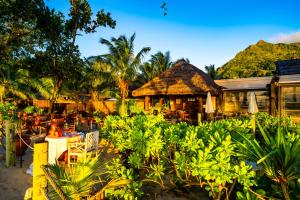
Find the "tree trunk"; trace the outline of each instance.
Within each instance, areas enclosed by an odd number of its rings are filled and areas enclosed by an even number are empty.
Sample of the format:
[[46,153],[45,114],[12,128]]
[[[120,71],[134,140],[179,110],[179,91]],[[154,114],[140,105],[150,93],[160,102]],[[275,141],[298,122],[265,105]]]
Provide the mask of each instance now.
[[52,96],[50,100],[49,113],[52,113],[53,111],[53,105],[57,100],[63,83],[63,81],[58,79],[57,81],[56,79],[54,86]]
[[92,91],[91,94],[91,100],[93,101],[97,101],[98,99],[98,92],[96,91]]
[[285,200],[290,200],[290,195],[289,195],[287,183],[281,183],[281,187],[284,195]]
[[118,83],[118,85],[120,90],[121,102],[120,115],[125,115],[127,114],[126,105],[126,99],[128,95],[128,84],[127,82],[123,80],[119,80]]
[[120,115],[126,115],[127,112],[126,107],[126,98],[122,97],[121,102]]

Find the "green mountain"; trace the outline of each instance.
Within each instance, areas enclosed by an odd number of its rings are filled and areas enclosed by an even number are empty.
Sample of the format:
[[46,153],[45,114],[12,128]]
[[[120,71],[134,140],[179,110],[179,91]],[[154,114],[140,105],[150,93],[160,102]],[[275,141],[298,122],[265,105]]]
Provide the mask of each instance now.
[[217,75],[224,79],[233,78],[260,77],[261,76],[271,76],[276,67],[274,62],[279,60],[283,60],[300,58],[300,43],[282,44],[284,43],[274,44],[270,43],[260,40],[257,44],[251,45],[244,50],[240,52],[231,60],[217,70]]

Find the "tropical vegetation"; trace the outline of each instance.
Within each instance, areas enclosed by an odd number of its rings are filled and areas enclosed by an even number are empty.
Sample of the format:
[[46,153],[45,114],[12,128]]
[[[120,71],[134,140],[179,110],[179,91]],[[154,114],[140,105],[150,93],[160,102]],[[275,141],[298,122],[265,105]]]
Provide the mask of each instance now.
[[[49,8],[44,1],[24,0],[26,1],[0,1],[0,120],[16,118],[17,105],[20,99],[27,100],[41,96],[51,100],[49,112],[53,112],[53,105],[61,95],[67,95],[79,102],[81,94],[90,94],[93,101],[103,97],[118,97],[120,106],[120,115],[108,116],[104,121],[101,137],[113,146],[117,152],[116,156],[105,162],[99,157],[81,161],[69,168],[58,165],[51,165],[47,168],[64,194],[71,199],[84,199],[99,192],[112,199],[132,199],[143,198],[143,187],[157,185],[164,191],[173,189],[194,188],[213,199],[299,199],[300,181],[300,137],[299,128],[288,118],[279,118],[260,113],[256,115],[257,127],[252,126],[255,118],[230,119],[207,123],[201,123],[196,126],[185,123],[171,124],[159,113],[158,115],[146,114],[135,106],[135,100],[128,99],[130,86],[143,84],[169,69],[173,63],[168,52],[158,52],[150,57],[149,61],[143,61],[150,50],[149,46],[137,50],[134,48],[135,34],[129,37],[123,35],[109,39],[101,38],[101,44],[108,48],[107,54],[95,56],[86,59],[82,57],[76,42],[81,33],[89,34],[95,32],[99,26],[113,28],[117,25],[110,14],[101,9],[94,16],[87,0],[71,1],[68,15]],[[300,51],[300,44],[272,44],[261,41],[241,52],[232,60],[217,70],[214,65],[205,66],[206,73],[214,79],[271,75],[275,68],[274,63],[277,59],[287,59],[299,57]],[[23,111],[27,113],[43,112],[34,106],[28,106]],[[95,112],[94,116],[98,122],[103,120],[103,113]],[[166,4],[162,3],[162,7],[166,12]]]
[[253,45],[251,45],[244,50],[240,52],[232,59],[224,65],[217,70],[217,74],[222,78],[228,79],[229,78],[243,78],[252,77],[271,76],[275,70],[275,61],[281,60],[296,59],[300,57],[300,43],[283,44],[285,43],[274,44],[270,43],[261,40]]
[[111,38],[111,40],[101,39],[101,43],[107,46],[109,50],[108,54],[102,56],[103,62],[109,64],[112,68],[111,75],[116,83],[116,85],[119,90],[120,95],[121,99],[121,107],[120,114],[126,114],[126,103],[125,101],[128,96],[129,88],[128,90],[129,85],[132,81],[136,79],[137,70],[139,66],[142,62],[143,56],[151,50],[148,46],[143,48],[135,54],[134,50],[134,46],[135,34],[134,34],[128,39],[124,34],[118,38]]
[[[233,198],[242,199],[255,199],[276,198],[293,199],[298,198],[299,178],[299,159],[297,155],[291,152],[298,152],[300,143],[298,127],[287,118],[281,123],[278,118],[263,114],[257,116],[257,122],[256,135],[253,135],[251,118],[226,120],[201,124],[197,126],[190,126],[184,123],[173,125],[166,122],[162,115],[155,116],[142,114],[131,117],[121,116],[108,116],[102,129],[104,137],[109,141],[119,150],[122,164],[136,173],[137,181],[142,180],[143,185],[155,183],[165,190],[176,187],[188,187],[197,186],[208,191],[208,195],[215,199],[229,199]],[[262,128],[259,124],[265,121],[273,125]],[[270,185],[265,185],[267,181]]]
[[207,65],[209,66],[205,66],[205,68],[204,68],[206,72],[211,78],[215,80],[216,79],[218,79],[218,76],[217,71],[215,67],[215,65]]
[[143,84],[151,80],[163,72],[169,69],[172,65],[171,57],[170,56],[170,51],[164,53],[160,52],[159,52],[151,56],[150,60],[142,65],[140,65],[139,72],[137,79],[138,82]]

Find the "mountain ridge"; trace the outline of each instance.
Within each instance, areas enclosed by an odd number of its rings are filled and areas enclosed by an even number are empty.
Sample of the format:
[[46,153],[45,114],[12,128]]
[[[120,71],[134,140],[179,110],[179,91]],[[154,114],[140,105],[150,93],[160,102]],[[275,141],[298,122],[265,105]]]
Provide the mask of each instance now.
[[263,40],[259,40],[256,44],[252,44],[243,50],[237,53],[234,58],[229,61],[221,67],[217,69],[217,75],[223,79],[238,78],[258,77],[267,76],[271,76],[273,71],[276,69],[275,62],[280,60],[299,59],[300,57],[300,43],[292,43],[288,44],[282,43],[270,43]]

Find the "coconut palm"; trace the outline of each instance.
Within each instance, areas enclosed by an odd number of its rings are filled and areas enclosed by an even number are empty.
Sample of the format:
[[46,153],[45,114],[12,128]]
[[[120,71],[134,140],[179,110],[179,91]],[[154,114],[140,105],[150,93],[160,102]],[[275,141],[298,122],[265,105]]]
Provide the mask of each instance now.
[[217,73],[215,67],[215,65],[208,65],[210,66],[205,66],[205,70],[206,72],[211,78],[215,80],[216,78],[217,80]]
[[287,200],[291,199],[288,188],[288,184],[292,181],[300,178],[300,138],[288,132],[284,127],[278,126],[277,133],[269,133],[264,130],[258,122],[258,126],[262,137],[262,141],[258,141],[257,139],[251,140],[243,136],[245,144],[239,142],[239,145],[241,152],[248,160],[256,162],[259,165],[266,175],[269,178],[276,183],[280,184],[283,192],[284,198]]
[[121,99],[121,105],[120,114],[126,114],[126,108],[125,101],[128,96],[128,85],[135,80],[137,74],[137,70],[140,65],[145,54],[150,51],[150,47],[145,47],[140,50],[136,55],[134,52],[134,47],[135,33],[128,39],[124,34],[117,38],[112,37],[111,40],[101,39],[100,42],[108,47],[110,53],[102,56],[107,63],[111,65],[112,69],[112,76],[119,90],[120,95]]
[[89,58],[87,61],[87,66],[86,66],[81,88],[91,94],[91,98],[92,100],[96,100],[102,95],[107,95],[114,89],[113,84],[114,84],[111,74],[112,76],[112,70],[111,65],[101,61],[101,59],[93,58]]
[[34,98],[36,93],[39,93],[46,98],[49,97],[49,89],[47,85],[42,83],[44,82],[40,79],[32,78],[28,70],[22,69],[21,68],[17,69],[12,66],[8,66],[3,67],[3,65],[0,70],[0,100],[2,104],[3,102],[5,97],[9,95],[15,96],[21,99]]
[[151,56],[151,59],[147,62],[140,66],[140,74],[137,81],[140,83],[144,83],[149,81],[163,72],[170,68],[172,64],[171,60],[170,53],[169,51],[165,52],[166,53],[159,52]]

